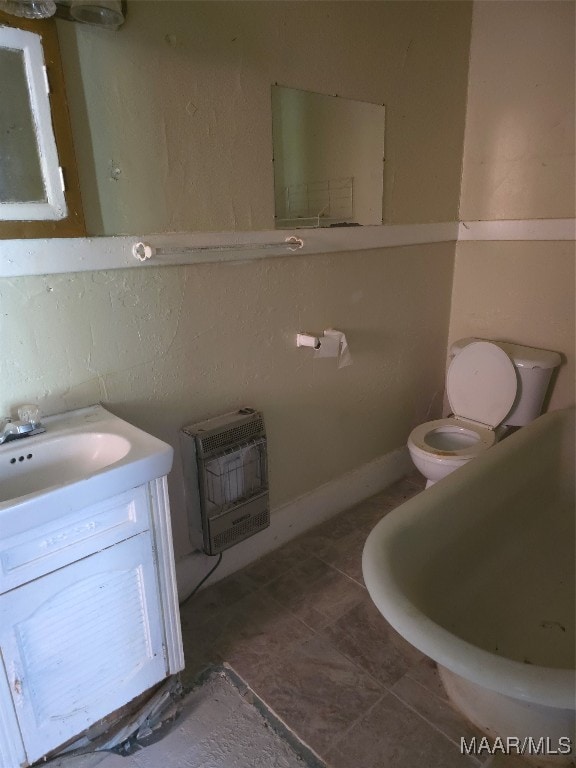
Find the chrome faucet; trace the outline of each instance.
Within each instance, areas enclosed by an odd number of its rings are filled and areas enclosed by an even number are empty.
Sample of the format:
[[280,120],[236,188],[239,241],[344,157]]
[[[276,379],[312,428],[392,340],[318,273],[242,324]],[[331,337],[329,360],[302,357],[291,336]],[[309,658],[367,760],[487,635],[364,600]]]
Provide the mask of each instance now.
[[39,419],[39,408],[35,405],[25,405],[18,408],[18,420],[13,420],[9,418],[4,420],[0,429],[0,445],[6,442],[42,433],[46,431]]

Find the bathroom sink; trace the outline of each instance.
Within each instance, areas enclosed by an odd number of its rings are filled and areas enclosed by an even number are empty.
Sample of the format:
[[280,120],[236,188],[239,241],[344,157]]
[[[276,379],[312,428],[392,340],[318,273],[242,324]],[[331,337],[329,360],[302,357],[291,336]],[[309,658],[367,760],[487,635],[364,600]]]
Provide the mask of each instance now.
[[130,450],[130,442],[124,437],[112,433],[91,432],[75,434],[58,435],[34,442],[23,440],[10,442],[3,451],[0,469],[0,501],[5,501],[50,488],[79,480],[124,458]]
[[170,446],[106,411],[102,406],[98,405],[42,419],[45,433],[8,442],[0,446],[0,536],[21,531],[30,525],[38,524],[61,514],[66,514],[167,474],[172,466],[173,450]]

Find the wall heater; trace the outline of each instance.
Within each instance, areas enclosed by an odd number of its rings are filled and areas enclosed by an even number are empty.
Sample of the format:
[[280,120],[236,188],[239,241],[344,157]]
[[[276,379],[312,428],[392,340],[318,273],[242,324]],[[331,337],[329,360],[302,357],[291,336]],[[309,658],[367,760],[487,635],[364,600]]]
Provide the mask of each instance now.
[[213,556],[268,526],[270,521],[265,424],[262,414],[250,407],[184,427],[180,432],[187,513],[192,544]]

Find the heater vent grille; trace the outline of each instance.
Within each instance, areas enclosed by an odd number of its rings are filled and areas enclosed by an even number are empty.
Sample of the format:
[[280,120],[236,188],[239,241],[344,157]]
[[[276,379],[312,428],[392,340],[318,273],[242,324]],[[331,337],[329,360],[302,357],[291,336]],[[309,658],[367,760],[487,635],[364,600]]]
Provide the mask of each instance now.
[[200,454],[206,456],[220,449],[240,443],[263,434],[264,432],[264,424],[262,418],[258,418],[251,421],[233,426],[215,433],[204,436],[197,433],[196,438]]
[[181,443],[187,507],[190,525],[191,540],[209,554],[215,554],[231,546],[268,526],[270,521],[268,487],[267,442],[263,415],[257,411],[248,407],[191,425],[181,429]]
[[218,534],[213,537],[213,551],[214,553],[231,546],[252,534],[257,532],[268,526],[270,521],[270,516],[269,509],[265,511],[239,523]]

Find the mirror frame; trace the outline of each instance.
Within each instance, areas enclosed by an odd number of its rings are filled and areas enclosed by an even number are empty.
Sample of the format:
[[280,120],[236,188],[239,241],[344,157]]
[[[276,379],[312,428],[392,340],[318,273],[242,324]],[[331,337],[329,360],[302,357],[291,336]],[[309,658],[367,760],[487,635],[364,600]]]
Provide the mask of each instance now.
[[[40,37],[43,54],[43,59],[47,69],[50,88],[50,92],[47,96],[51,109],[50,118],[58,152],[59,163],[62,168],[66,187],[64,194],[67,210],[65,218],[58,219],[14,220],[0,219],[0,252],[2,252],[2,241],[43,238],[79,238],[86,237],[86,232],[82,202],[71,127],[67,104],[65,83],[62,68],[56,22],[54,17],[47,19],[28,19],[16,17],[0,11],[0,27],[28,31]],[[45,74],[41,73],[43,83]]]
[[47,201],[36,201],[0,202],[0,221],[15,221],[58,220],[66,217],[67,211],[62,173],[52,124],[48,85],[41,37],[35,33],[5,26],[0,26],[0,47],[16,51],[22,52],[31,111],[34,125],[43,184]]

